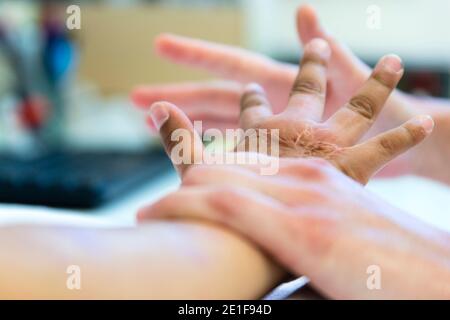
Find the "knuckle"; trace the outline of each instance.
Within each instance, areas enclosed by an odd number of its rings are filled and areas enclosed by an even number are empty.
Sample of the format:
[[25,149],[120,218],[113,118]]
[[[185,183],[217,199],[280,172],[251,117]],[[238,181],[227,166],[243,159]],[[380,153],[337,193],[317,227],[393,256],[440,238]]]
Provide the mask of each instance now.
[[299,93],[306,94],[323,95],[324,89],[319,81],[316,80],[311,78],[300,78],[295,82],[293,87],[292,90],[292,94],[297,94]]
[[321,181],[327,179],[327,172],[326,168],[328,168],[330,164],[326,160],[318,158],[313,158],[303,161],[296,161],[296,163],[290,163],[282,170],[288,174],[293,174],[297,175],[302,178],[313,180]]
[[357,95],[353,97],[352,98],[347,106],[349,109],[357,113],[363,117],[367,119],[371,120],[374,118],[375,112],[377,105],[376,101],[371,97],[364,95],[360,94],[362,95]]
[[397,77],[395,73],[391,73],[384,71],[385,72],[374,73],[373,77],[378,83],[380,85],[387,88],[387,89],[391,90],[395,88],[397,83]]
[[210,206],[219,213],[227,217],[231,216],[236,213],[236,208],[239,207],[239,203],[241,196],[236,189],[229,186],[220,186],[212,189],[207,197],[207,201]]
[[[286,223],[285,230],[287,230],[287,236],[292,239],[292,243],[302,243],[310,254],[318,257],[322,257],[331,251],[338,237],[339,227],[338,219],[329,212],[324,213],[323,210],[312,207],[303,207],[305,208],[299,209],[282,222]],[[291,266],[295,266],[299,264],[298,259],[290,252],[285,252],[287,253],[280,258]]]
[[258,93],[250,91],[251,92],[246,92],[242,95],[240,104],[242,110],[253,107],[262,105],[265,103],[265,99],[262,97],[260,93]]
[[424,128],[422,127],[415,127],[405,126],[405,128],[412,142],[412,144],[414,144],[418,143],[424,139],[426,135],[426,132]]
[[319,67],[322,67],[327,68],[328,64],[328,60],[325,59],[320,55],[316,53],[310,52],[306,52],[302,60],[301,59],[301,63],[300,67],[302,67],[308,64]]
[[386,136],[384,137],[380,137],[379,141],[379,145],[382,153],[389,156],[396,153],[396,152],[398,148],[398,144],[395,140],[395,138],[394,138]]

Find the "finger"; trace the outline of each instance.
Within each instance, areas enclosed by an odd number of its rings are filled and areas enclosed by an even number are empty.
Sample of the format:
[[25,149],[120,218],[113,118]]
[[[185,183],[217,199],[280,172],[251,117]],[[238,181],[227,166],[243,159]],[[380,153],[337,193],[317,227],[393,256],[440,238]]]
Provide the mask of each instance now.
[[385,55],[376,65],[370,77],[363,86],[351,99],[344,107],[339,110],[327,120],[327,124],[336,134],[339,137],[341,145],[346,146],[352,145],[361,139],[361,138],[370,128],[375,121],[386,101],[391,93],[395,88],[403,74],[403,67],[401,59],[395,55]]
[[202,159],[204,147],[201,138],[195,130],[191,122],[184,113],[173,104],[166,102],[158,102],[153,104],[150,110],[150,116],[160,134],[162,141],[167,153],[178,172],[182,175],[188,167],[194,164],[200,163]]
[[305,48],[303,56],[300,65],[300,69],[293,86],[287,108],[286,112],[295,112],[296,116],[306,118],[313,120],[320,120],[322,116],[325,102],[327,66],[330,55],[330,50],[328,44],[323,39],[313,39]]
[[370,178],[378,171],[384,167],[387,163],[416,145],[426,138],[432,131],[434,127],[434,120],[429,116],[417,116],[399,127],[379,135],[361,144],[355,146],[348,149],[347,157],[342,160],[346,163],[348,173],[354,178],[363,183],[367,183]]
[[240,101],[240,126],[245,130],[251,128],[256,128],[257,124],[272,115],[273,115],[270,104],[265,93],[263,88],[256,83],[252,83],[247,86],[244,91]]
[[182,105],[183,109],[187,108],[200,106],[206,109],[226,109],[234,109],[234,113],[239,113],[237,108],[242,90],[242,85],[238,83],[229,81],[206,81],[204,82],[190,82],[173,84],[159,85],[142,85],[134,88],[131,94],[131,99],[137,106],[146,108],[158,101],[170,101],[176,105]]
[[[208,110],[193,108],[189,108],[183,110],[187,117],[193,122],[197,121],[201,121],[201,126],[197,126],[196,129],[198,133],[203,133],[210,129],[217,129],[224,132],[228,129],[234,129],[238,128],[238,116],[226,115],[219,112],[214,112],[214,110]],[[157,130],[152,119],[149,117],[147,122],[150,132],[154,133]]]
[[276,71],[275,67],[276,65],[273,61],[261,55],[255,54],[239,48],[195,39],[168,34],[162,34],[155,39],[155,47],[158,53],[174,62],[198,68],[204,69],[213,74],[222,77],[238,81],[243,83],[250,82],[257,80],[262,71],[270,72],[271,70]]

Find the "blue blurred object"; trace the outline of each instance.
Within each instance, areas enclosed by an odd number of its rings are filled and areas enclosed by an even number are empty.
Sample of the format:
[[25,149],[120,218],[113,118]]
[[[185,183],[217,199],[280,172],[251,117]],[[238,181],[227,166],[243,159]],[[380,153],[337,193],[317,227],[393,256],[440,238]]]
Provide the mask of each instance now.
[[43,46],[43,62],[49,81],[53,84],[57,84],[64,80],[64,78],[73,66],[73,62],[75,57],[75,48],[69,39],[63,25],[54,25],[54,21],[44,25],[44,36],[45,42]]

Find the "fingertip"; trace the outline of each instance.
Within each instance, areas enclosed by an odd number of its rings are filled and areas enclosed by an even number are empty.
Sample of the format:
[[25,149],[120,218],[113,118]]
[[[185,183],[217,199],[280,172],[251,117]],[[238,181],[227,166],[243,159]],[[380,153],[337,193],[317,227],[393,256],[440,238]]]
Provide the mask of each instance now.
[[377,65],[382,68],[392,73],[399,73],[403,71],[404,67],[402,59],[397,55],[395,54],[389,54],[382,57]]
[[154,44],[158,46],[161,45],[163,45],[171,41],[175,36],[174,34],[168,33],[159,33],[154,39]]
[[139,209],[138,210],[136,214],[136,221],[137,223],[141,223],[144,221],[149,219],[149,214],[150,206],[147,205]]
[[171,105],[170,103],[162,101],[157,102],[153,103],[149,110],[149,115],[151,118],[157,130],[159,131],[164,124],[169,120],[170,115],[168,109]]
[[387,87],[391,90],[395,88],[402,77],[404,72],[404,69],[402,59],[397,55],[393,54],[389,54],[382,57],[378,62],[373,70],[371,77],[377,81],[381,84]]
[[142,101],[140,91],[140,89],[136,88],[129,93],[129,97],[134,106],[138,107],[142,107]]
[[316,11],[310,4],[306,4],[299,7],[297,11],[297,24],[298,32],[302,41],[304,44],[310,40],[315,37],[321,37],[325,38],[326,34],[324,30],[320,24]]
[[171,56],[176,54],[177,53],[176,40],[180,37],[170,33],[162,33],[155,37],[154,42],[154,47],[155,51],[158,55],[165,56]]
[[257,83],[248,83],[244,88],[244,93],[253,93],[264,94],[265,92],[261,85],[260,85]]
[[160,34],[155,37],[153,43],[156,53],[161,53],[163,50],[167,41],[167,34],[165,33],[161,34]]
[[317,15],[315,10],[311,5],[307,4],[302,4],[304,5],[300,5],[297,10],[297,17],[300,18],[306,19],[310,22],[314,22],[315,19]]
[[435,124],[434,120],[433,119],[430,115],[420,115],[418,116],[417,116],[411,120],[410,119],[410,123],[416,126],[423,128],[426,134],[427,135],[431,134],[434,128]]
[[310,41],[307,44],[305,48],[305,54],[313,54],[319,56],[322,60],[327,61],[330,59],[331,53],[331,49],[327,41],[321,38],[315,38]]
[[151,104],[148,102],[152,100],[144,86],[139,86],[135,88],[130,92],[129,96],[134,105],[138,107],[147,107]]

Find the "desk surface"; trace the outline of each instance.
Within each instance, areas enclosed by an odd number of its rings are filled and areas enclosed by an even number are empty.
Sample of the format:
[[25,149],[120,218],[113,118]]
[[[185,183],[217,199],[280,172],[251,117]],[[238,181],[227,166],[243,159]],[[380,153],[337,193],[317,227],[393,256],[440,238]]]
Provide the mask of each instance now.
[[152,202],[171,191],[176,189],[179,183],[179,179],[173,170],[151,181],[127,195],[96,209],[86,210],[81,209],[77,210],[51,208],[39,206],[4,204],[0,204],[0,225],[13,224],[49,224],[94,227],[114,227],[131,226],[135,225],[135,214],[138,208],[144,205]]
[[[155,179],[128,195],[97,209],[91,210],[72,210],[20,205],[14,205],[0,204],[0,225],[11,224],[50,224],[95,227],[106,227],[129,226],[135,225],[135,214],[138,208],[154,201],[160,197],[177,188],[180,181],[173,171],[159,178]],[[424,179],[410,176],[400,178],[390,179],[375,179],[367,187],[385,200],[411,214],[433,225],[450,231],[450,188],[440,184]]]

